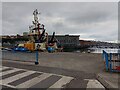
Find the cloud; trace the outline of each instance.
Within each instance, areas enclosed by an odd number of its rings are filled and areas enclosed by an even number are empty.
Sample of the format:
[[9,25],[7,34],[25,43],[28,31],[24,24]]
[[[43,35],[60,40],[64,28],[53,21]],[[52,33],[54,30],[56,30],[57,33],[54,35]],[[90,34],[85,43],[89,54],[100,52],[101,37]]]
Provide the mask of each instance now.
[[[101,40],[106,41],[117,40],[118,34],[118,5],[117,3],[109,2],[85,2],[71,2],[73,3],[67,2],[23,2],[3,2],[2,11],[3,9],[2,15],[3,15],[2,19],[3,23],[3,34],[17,34],[17,33],[21,34],[25,31],[29,31],[28,28],[28,26],[32,24],[32,14],[34,9],[35,11],[36,7],[40,13],[39,18],[41,23],[45,24],[46,31],[51,35],[54,30],[56,33],[57,34],[69,34],[80,35],[82,36],[79,38],[89,39]],[[112,39],[111,37],[112,34]]]

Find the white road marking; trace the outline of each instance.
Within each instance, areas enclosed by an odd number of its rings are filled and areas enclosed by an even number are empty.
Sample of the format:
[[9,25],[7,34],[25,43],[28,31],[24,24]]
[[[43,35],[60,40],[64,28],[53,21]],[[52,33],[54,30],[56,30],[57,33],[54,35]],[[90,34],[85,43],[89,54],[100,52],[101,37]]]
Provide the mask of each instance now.
[[[4,84],[8,84],[9,83],[17,80],[24,77],[29,75],[35,73],[35,71],[29,71],[19,74],[16,75],[5,79],[2,79],[2,83]],[[0,79],[0,81],[1,81],[1,80]]]
[[10,67],[4,67],[0,66],[0,76],[2,76],[2,72],[1,71],[6,69]]
[[68,83],[73,79],[75,78],[69,77],[64,76],[54,84],[48,88],[64,88],[62,86]]
[[25,82],[16,86],[16,88],[22,88],[20,87],[24,88],[28,88],[38,83],[47,78],[51,76],[52,74],[45,73],[41,75],[32,79]]
[[[13,88],[29,88],[44,80],[53,75],[59,76],[63,77],[60,79],[48,88],[62,88],[62,86],[68,83],[73,79],[75,79],[73,77],[65,76],[57,74],[50,73],[46,73],[42,72],[29,70],[25,69],[13,68],[13,70],[10,70],[2,72],[2,73],[1,77],[2,76],[18,71],[23,70],[27,71],[26,72],[12,76],[4,79],[0,80],[0,84],[3,85]],[[35,72],[38,73],[44,73],[40,75],[24,82],[25,83],[22,83],[16,86],[11,85],[7,84],[17,80],[29,75],[35,73]],[[8,67],[6,68],[10,68],[12,67]]]
[[100,88],[105,90],[105,88],[98,80],[92,79],[85,79],[83,80],[88,80],[87,88]]
[[0,71],[6,69],[10,67],[8,67],[0,67]]
[[14,68],[13,70],[3,71],[5,72],[0,72],[1,73],[0,76],[3,76],[17,71],[20,71],[22,69],[18,69]]
[[[12,88],[16,88],[16,87],[11,85],[5,84],[0,84],[2,87],[2,85]],[[9,90],[9,89],[8,88],[8,90]]]

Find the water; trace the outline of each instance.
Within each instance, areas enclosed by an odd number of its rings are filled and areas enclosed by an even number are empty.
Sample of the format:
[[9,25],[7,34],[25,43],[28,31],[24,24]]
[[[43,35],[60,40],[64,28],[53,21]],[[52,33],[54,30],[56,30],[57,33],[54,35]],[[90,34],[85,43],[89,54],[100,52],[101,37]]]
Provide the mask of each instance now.
[[108,53],[120,53],[120,49],[114,48],[88,48],[93,51],[90,53],[103,53],[103,50],[107,52]]

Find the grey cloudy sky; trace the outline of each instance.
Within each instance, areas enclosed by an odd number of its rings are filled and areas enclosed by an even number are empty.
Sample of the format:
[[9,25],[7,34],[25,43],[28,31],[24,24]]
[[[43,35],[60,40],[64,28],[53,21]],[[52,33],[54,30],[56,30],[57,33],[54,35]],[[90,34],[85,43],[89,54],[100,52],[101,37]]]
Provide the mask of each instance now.
[[118,39],[118,3],[116,2],[72,2],[48,2],[3,2],[2,5],[2,33],[3,35],[14,34],[21,34],[24,32],[29,31],[29,30],[28,26],[32,24],[33,16],[32,17],[33,10],[38,9],[39,12],[41,12],[40,16],[39,14],[39,19],[41,23],[45,24],[46,31],[50,34],[55,31],[57,35],[58,34],[69,34],[80,35],[80,38],[83,39],[87,39],[105,41],[114,41]]

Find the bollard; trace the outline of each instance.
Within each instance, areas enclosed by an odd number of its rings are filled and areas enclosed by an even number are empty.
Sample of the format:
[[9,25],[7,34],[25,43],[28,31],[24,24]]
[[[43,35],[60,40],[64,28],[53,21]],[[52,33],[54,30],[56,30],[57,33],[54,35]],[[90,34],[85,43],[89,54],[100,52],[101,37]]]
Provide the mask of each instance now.
[[36,58],[35,65],[38,65],[39,64],[38,59],[38,50],[36,50]]
[[38,53],[40,46],[38,43],[36,50],[36,58],[35,65],[38,65],[39,64],[38,59]]

